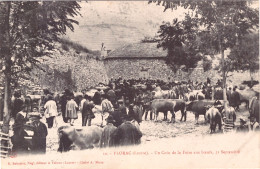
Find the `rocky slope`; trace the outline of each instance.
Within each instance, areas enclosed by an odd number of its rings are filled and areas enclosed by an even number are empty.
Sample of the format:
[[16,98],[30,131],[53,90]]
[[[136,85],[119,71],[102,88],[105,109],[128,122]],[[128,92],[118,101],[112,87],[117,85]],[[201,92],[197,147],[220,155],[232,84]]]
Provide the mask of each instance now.
[[31,75],[32,81],[36,84],[41,84],[42,88],[47,88],[53,91],[62,91],[67,88],[71,90],[77,91],[81,91],[83,89],[93,86],[97,85],[99,82],[106,83],[108,80],[104,66],[102,61],[101,61],[93,54],[75,50],[71,47],[65,48],[66,50],[61,49],[65,47],[63,47],[59,44],[56,48],[62,50],[56,50],[52,53],[52,57],[45,57],[41,58],[41,66],[45,71],[35,68],[32,72],[32,77]]

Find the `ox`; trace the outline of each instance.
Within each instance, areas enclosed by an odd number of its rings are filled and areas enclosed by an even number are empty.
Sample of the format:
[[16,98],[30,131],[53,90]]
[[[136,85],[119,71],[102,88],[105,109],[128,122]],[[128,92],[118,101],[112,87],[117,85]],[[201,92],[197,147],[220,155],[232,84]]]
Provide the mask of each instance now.
[[257,92],[252,89],[248,88],[249,89],[239,90],[237,89],[238,92],[240,97],[240,103],[244,102],[246,103],[246,107],[249,108],[249,102],[255,95],[256,97]]
[[211,107],[207,110],[205,117],[205,120],[210,123],[210,127],[211,133],[215,132],[216,126],[217,124],[219,128],[220,131],[222,126],[222,121],[221,114],[217,108],[213,106]]
[[180,99],[171,99],[176,102],[176,104],[174,108],[174,112],[181,111],[181,116],[182,114],[180,121],[182,121],[183,117],[185,122],[186,120],[186,104],[184,100]]
[[60,152],[64,152],[68,151],[72,149],[77,149],[81,150],[86,149],[97,147],[99,147],[102,133],[102,128],[101,128],[97,126],[93,126],[83,127],[79,129],[74,128],[76,127],[70,126],[63,126],[58,129],[59,139],[59,146],[58,151]]
[[131,122],[130,121],[126,121],[119,126],[111,135],[111,139],[113,147],[114,146],[120,146],[137,145],[141,143],[141,141],[142,133],[139,128],[138,122],[136,122],[135,120]]
[[221,105],[223,104],[219,101],[209,100],[196,100],[191,102],[186,105],[186,109],[187,111],[191,111],[194,112],[195,116],[195,121],[197,125],[198,123],[199,114],[200,115],[204,115],[205,120],[206,122],[206,118],[205,116],[207,109],[208,106],[217,105]]
[[155,114],[155,121],[157,121],[157,119],[159,112],[163,112],[164,114],[164,120],[167,120],[167,112],[170,111],[172,115],[172,120],[170,121],[174,122],[175,121],[175,117],[174,108],[176,104],[176,101],[169,99],[156,99],[152,101],[151,105],[151,109]]

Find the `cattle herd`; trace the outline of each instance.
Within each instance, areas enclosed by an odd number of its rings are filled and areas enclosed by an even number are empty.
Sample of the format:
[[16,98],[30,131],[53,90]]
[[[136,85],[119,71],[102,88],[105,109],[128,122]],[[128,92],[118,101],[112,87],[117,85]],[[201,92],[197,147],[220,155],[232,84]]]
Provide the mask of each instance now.
[[[24,96],[27,114],[35,107],[42,109],[43,101],[48,95],[52,95],[58,106],[58,110],[62,112],[64,122],[66,122],[63,112],[67,102],[66,95],[72,95],[77,105],[80,105],[82,100],[87,96],[92,100],[95,106],[92,110],[94,114],[99,112],[101,113],[107,113],[97,108],[101,104],[103,99],[106,98],[113,104],[113,111],[108,113],[108,115],[113,125],[107,128],[103,124],[103,118],[100,126],[91,126],[78,128],[74,126],[62,126],[58,129],[59,137],[59,152],[68,151],[73,147],[77,149],[85,149],[102,146],[100,143],[104,137],[107,142],[103,147],[110,146],[116,146],[134,144],[139,144],[142,134],[139,127],[143,119],[147,120],[148,113],[151,120],[158,121],[160,111],[164,116],[163,121],[168,121],[168,111],[171,115],[170,123],[175,123],[175,113],[181,111],[181,119],[178,120],[185,122],[187,117],[187,111],[193,112],[195,116],[195,124],[198,125],[198,117],[203,114],[206,123],[209,123],[210,132],[214,133],[218,124],[218,131],[222,131],[225,124],[225,120],[233,120],[233,125],[236,120],[236,112],[238,112],[240,104],[244,101],[246,107],[249,111],[248,115],[251,119],[255,118],[256,123],[259,123],[259,93],[250,88],[240,89],[236,86],[227,88],[227,102],[225,103],[223,99],[223,91],[221,83],[212,84],[208,78],[206,83],[191,82],[193,81],[171,82],[167,83],[159,80],[151,80],[137,79],[124,80],[120,79],[111,79],[107,85],[101,83],[95,87],[91,87],[80,92],[74,92],[67,90],[63,93],[52,93],[46,89],[42,96],[32,95]],[[109,131],[110,134],[104,133],[104,131]],[[134,134],[134,139],[129,136]]]

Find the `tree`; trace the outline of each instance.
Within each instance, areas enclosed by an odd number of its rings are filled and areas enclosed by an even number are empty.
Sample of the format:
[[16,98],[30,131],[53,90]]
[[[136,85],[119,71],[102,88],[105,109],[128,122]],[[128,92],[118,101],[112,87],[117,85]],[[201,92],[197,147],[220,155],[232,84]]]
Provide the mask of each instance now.
[[[249,7],[249,1],[224,1],[220,0],[212,1],[205,0],[197,1],[191,1],[187,0],[185,1],[149,1],[165,6],[165,10],[170,9],[174,10],[179,7],[183,7],[191,12],[186,15],[196,19],[196,23],[192,22],[193,20],[186,17],[182,23],[182,24],[187,25],[192,24],[196,24],[199,29],[198,31],[192,31],[193,35],[199,38],[199,49],[203,54],[207,54],[210,50],[214,53],[221,53],[221,69],[223,81],[223,97],[225,102],[224,106],[226,107],[226,80],[228,71],[227,70],[228,65],[225,60],[224,50],[230,49],[239,44],[239,43],[251,30],[258,29],[259,18],[259,14],[258,10]],[[183,44],[183,40],[179,40],[178,37],[180,36],[177,31],[174,36],[169,33],[165,32],[167,38],[168,34],[171,41],[175,41],[175,40]],[[182,57],[177,55],[180,60]],[[169,48],[169,52],[171,52],[171,48]],[[232,59],[236,59],[236,57]]]
[[195,18],[191,18],[190,16],[186,15],[185,19],[183,21],[179,21],[176,19],[174,19],[172,25],[168,22],[164,23],[160,26],[160,30],[158,32],[161,39],[158,44],[158,47],[163,47],[163,49],[168,49],[168,53],[166,59],[166,63],[167,63],[171,66],[174,71],[178,70],[180,66],[184,65],[187,71],[187,68],[193,68],[197,66],[197,62],[202,59],[202,56],[197,47],[199,42],[196,36],[196,35],[198,31],[197,19]]
[[73,31],[73,24],[78,24],[77,20],[71,19],[75,16],[79,14],[80,5],[76,2],[70,1],[65,2],[59,1],[55,2],[39,1],[15,1],[13,2],[0,2],[0,39],[1,43],[0,50],[0,57],[3,65],[2,70],[4,77],[4,117],[3,132],[8,133],[9,130],[10,114],[11,86],[13,80],[14,81],[23,74],[29,73],[33,66],[37,66],[39,62],[38,58],[44,56],[50,56],[52,50],[54,50],[55,42],[59,41],[61,35],[65,35],[67,28]]
[[259,70],[259,33],[253,33],[247,35],[242,39],[238,42],[238,44],[234,46],[231,50],[230,54],[228,56],[228,60],[229,58],[232,62],[230,65],[229,69],[232,71],[233,70],[240,70],[245,71],[249,70],[251,78],[251,88],[253,85],[253,80],[252,73],[257,72],[255,71]]

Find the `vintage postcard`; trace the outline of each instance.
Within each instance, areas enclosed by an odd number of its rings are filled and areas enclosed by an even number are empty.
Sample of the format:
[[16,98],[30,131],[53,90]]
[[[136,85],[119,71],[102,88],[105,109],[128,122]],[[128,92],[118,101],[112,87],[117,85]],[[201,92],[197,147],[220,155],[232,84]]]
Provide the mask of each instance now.
[[142,168],[146,169],[171,168],[260,168],[259,85],[259,1],[249,0],[175,0],[171,1],[0,1],[0,88],[1,168],[6,169],[78,169],[95,168],[122,169]]

